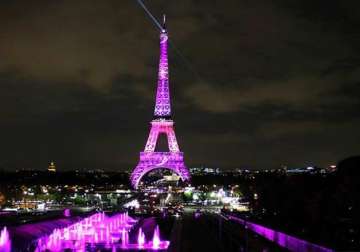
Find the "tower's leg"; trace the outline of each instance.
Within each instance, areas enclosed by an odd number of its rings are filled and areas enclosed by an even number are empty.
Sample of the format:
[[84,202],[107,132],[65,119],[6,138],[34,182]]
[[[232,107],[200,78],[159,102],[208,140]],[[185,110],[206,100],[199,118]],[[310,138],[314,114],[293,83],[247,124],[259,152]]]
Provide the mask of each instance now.
[[168,145],[170,152],[179,152],[179,148],[176,137],[173,127],[172,126],[167,128],[167,132],[166,132],[168,140]]
[[[190,174],[184,163],[183,157],[183,153],[179,149],[173,125],[174,124],[172,120],[157,119],[151,122],[151,127],[148,139],[145,148],[144,152],[140,152],[140,160],[137,166],[133,172],[131,176],[131,181],[133,186],[137,188],[140,181],[143,175],[150,171],[154,169],[161,168],[169,169],[176,173],[180,176],[183,181],[186,181],[190,179]],[[155,152],[156,146],[159,136],[162,133],[166,134],[168,144],[169,152]]]
[[154,152],[155,150],[156,145],[159,134],[159,127],[155,125],[152,125],[150,132],[145,148],[144,152]]

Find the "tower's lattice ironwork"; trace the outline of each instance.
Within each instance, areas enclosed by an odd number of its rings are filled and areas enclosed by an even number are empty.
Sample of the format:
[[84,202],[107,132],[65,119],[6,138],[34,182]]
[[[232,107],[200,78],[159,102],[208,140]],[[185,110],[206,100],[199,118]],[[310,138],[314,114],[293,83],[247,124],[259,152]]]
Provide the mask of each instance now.
[[[151,129],[144,151],[140,153],[140,158],[139,162],[131,175],[131,182],[133,187],[137,188],[141,179],[144,175],[152,170],[162,168],[168,169],[174,171],[184,181],[190,180],[190,175],[188,170],[184,163],[183,152],[180,151],[177,141],[174,129],[174,122],[171,118],[171,109],[169,85],[168,54],[167,56],[168,36],[167,31],[164,24],[160,34],[160,55],[156,99],[154,113],[154,120],[151,121]],[[165,134],[167,137],[169,152],[156,152],[155,148],[160,134]]]

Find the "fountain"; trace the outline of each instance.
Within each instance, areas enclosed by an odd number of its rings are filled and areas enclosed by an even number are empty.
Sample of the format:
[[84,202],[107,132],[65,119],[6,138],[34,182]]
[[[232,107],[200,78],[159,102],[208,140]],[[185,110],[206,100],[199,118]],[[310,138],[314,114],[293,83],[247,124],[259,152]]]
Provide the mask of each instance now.
[[160,239],[160,231],[158,226],[157,225],[154,231],[152,240],[148,242],[146,242],[146,238],[141,228],[139,228],[137,239],[137,243],[130,243],[124,242],[122,241],[121,245],[117,247],[123,250],[167,250],[170,244],[170,241],[164,241]]
[[122,248],[123,247],[127,247],[129,243],[128,241],[129,237],[128,239],[128,233],[125,229],[124,227],[121,232],[122,232],[121,241]]
[[54,252],[66,249],[82,250],[86,245],[91,244],[89,245],[103,244],[107,246],[119,240],[121,234],[121,230],[127,233],[137,221],[125,214],[125,213],[116,215],[109,217],[102,213],[97,213],[86,218],[67,227],[59,229],[54,229],[50,235],[39,238],[37,242],[37,251],[41,251],[50,250]]
[[167,249],[170,243],[169,241],[162,241],[160,238],[160,231],[158,226],[155,228],[152,241],[146,242],[146,238],[144,233],[140,227],[139,229],[136,243],[129,243],[129,233],[134,227],[137,221],[129,216],[125,213],[119,214],[109,217],[102,213],[97,213],[86,218],[67,227],[59,229],[54,229],[50,235],[41,237],[37,241],[37,245],[36,252],[50,251],[55,252],[59,252],[68,249],[75,251],[86,251],[89,247],[94,249],[100,247],[110,249],[115,252],[118,248],[124,250],[134,249],[141,250],[163,250]]
[[154,231],[152,243],[152,247],[155,249],[158,249],[160,245],[160,241],[161,243],[160,239],[159,228],[157,225]]
[[0,235],[0,252],[11,252],[11,241],[9,235],[9,234],[6,227],[5,227],[1,230]]
[[138,233],[138,235],[137,242],[140,248],[143,247],[146,242],[145,238],[145,234],[143,232],[141,227],[140,226]]
[[63,213],[64,217],[71,217],[71,214],[70,209],[66,208],[68,209],[65,209]]

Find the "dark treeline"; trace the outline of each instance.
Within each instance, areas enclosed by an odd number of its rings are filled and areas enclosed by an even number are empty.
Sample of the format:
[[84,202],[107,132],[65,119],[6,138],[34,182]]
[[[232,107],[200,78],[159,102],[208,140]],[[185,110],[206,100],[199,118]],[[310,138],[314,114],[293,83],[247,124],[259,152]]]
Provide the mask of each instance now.
[[129,178],[127,173],[114,172],[78,172],[74,171],[60,172],[52,173],[54,172],[40,171],[19,171],[17,172],[0,172],[0,185],[6,186],[9,185],[24,185],[28,186],[35,185],[70,185],[68,186],[77,185],[88,185],[92,184],[97,186],[102,185],[129,185]]
[[213,175],[193,177],[192,185],[214,184],[232,185],[238,184],[246,200],[250,201],[251,213],[243,216],[253,221],[286,233],[320,244],[341,250],[349,251],[360,251],[360,157],[352,157],[339,162],[337,172],[326,174],[304,174],[288,175],[284,172],[275,172],[241,175],[243,176],[217,176]]

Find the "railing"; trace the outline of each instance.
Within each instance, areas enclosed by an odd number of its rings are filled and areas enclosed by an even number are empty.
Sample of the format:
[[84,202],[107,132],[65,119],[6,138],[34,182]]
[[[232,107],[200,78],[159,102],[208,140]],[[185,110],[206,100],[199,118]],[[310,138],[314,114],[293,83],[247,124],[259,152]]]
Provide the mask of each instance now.
[[294,252],[334,252],[334,250],[303,240],[269,228],[245,220],[231,215],[226,215],[229,219],[237,222],[243,225],[250,230],[282,247]]

